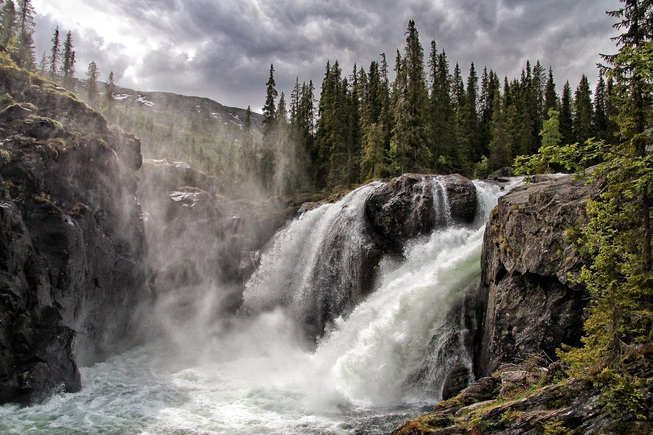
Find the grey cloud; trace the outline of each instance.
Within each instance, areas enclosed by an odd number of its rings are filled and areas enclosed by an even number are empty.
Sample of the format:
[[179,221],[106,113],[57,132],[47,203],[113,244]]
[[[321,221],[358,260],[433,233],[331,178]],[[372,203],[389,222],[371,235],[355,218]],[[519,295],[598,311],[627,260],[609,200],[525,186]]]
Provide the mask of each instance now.
[[[261,109],[270,63],[275,65],[278,89],[289,93],[297,76],[301,82],[311,80],[319,87],[327,60],[339,60],[345,74],[350,74],[354,63],[364,67],[386,52],[391,63],[397,49],[403,50],[408,19],[415,19],[422,44],[427,52],[432,39],[436,40],[438,49],[446,51],[452,65],[459,62],[465,74],[472,61],[480,72],[484,65],[509,78],[518,77],[526,59],[540,60],[545,67],[552,66],[560,89],[565,80],[577,83],[582,72],[595,77],[593,69],[599,51],[609,51],[610,20],[603,11],[614,7],[614,0],[554,0],[545,2],[528,0],[463,0],[452,2],[425,0],[363,0],[356,2],[341,0],[202,0],[192,1],[170,0],[142,0],[135,3],[129,0],[89,0],[89,4],[115,11],[137,32],[164,42],[145,57],[138,73],[146,90],[162,90],[208,96],[224,104]],[[77,46],[80,59],[95,58],[103,71],[111,69],[124,71],[127,65],[138,66],[123,58],[121,46],[107,41],[88,43],[77,38]],[[195,47],[198,51],[194,57],[179,54],[175,47]],[[75,33],[92,38],[92,31],[71,29]]]

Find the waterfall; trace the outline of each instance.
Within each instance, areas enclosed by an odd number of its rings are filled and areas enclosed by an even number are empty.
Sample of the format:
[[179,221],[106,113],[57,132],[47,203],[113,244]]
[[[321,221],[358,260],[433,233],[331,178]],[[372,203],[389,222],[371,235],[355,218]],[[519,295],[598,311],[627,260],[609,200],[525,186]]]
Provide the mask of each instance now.
[[366,281],[364,271],[366,260],[376,254],[370,236],[364,223],[364,205],[366,198],[382,183],[371,183],[356,190],[337,203],[324,205],[303,214],[278,233],[265,253],[257,270],[247,284],[244,294],[243,312],[256,313],[280,306],[286,307],[291,315],[315,335],[320,335],[337,312],[341,313],[358,304],[364,296]]
[[[208,315],[213,285],[204,288],[205,296],[184,313],[197,327],[179,328],[177,337],[150,343],[96,365],[82,369],[83,390],[76,394],[60,393],[45,403],[24,409],[11,405],[0,406],[0,433],[105,433],[166,434],[181,433],[298,434],[389,433],[400,423],[425,411],[439,398],[451,370],[471,374],[470,310],[467,298],[479,279],[483,225],[502,190],[500,186],[475,181],[477,218],[467,226],[451,218],[452,192],[440,177],[425,177],[413,192],[412,201],[435,211],[434,231],[406,242],[399,257],[395,251],[384,251],[384,242],[367,223],[366,203],[384,183],[363,186],[336,203],[320,206],[301,215],[277,234],[263,254],[259,267],[247,284],[241,314],[224,324]],[[373,266],[374,277],[361,273],[362,265]],[[305,337],[320,338],[307,346]]]

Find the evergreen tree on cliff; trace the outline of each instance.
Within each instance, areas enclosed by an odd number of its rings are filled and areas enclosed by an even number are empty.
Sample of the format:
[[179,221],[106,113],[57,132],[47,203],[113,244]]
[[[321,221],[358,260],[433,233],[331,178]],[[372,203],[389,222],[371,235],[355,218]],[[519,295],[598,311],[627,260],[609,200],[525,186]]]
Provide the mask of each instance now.
[[0,49],[9,52],[12,50],[16,42],[16,14],[15,3],[11,0],[6,0],[0,10]]
[[97,81],[100,75],[99,69],[94,61],[91,61],[88,67],[86,77],[87,77],[86,84],[86,92],[89,103],[93,104],[98,94],[98,83]]
[[51,80],[56,81],[59,70],[59,66],[61,54],[60,39],[60,33],[58,25],[54,30],[53,36],[51,40],[52,44],[50,59],[50,66],[49,71]]
[[278,93],[274,76],[274,67],[271,63],[270,68],[268,81],[266,83],[266,97],[263,109],[263,141],[261,153],[261,160],[259,168],[259,175],[262,186],[270,192],[273,187],[273,181],[275,170],[275,158],[274,141],[273,139],[277,113],[276,104],[276,100]]
[[574,101],[574,106],[573,129],[576,142],[584,142],[588,139],[593,136],[593,127],[594,117],[592,100],[589,82],[587,76],[583,74],[576,90]]
[[590,174],[590,181],[600,183],[600,194],[587,202],[589,222],[583,227],[570,229],[568,237],[576,242],[587,263],[581,271],[580,282],[585,285],[591,298],[584,327],[583,348],[567,348],[561,355],[575,377],[590,378],[603,394],[602,403],[610,414],[645,420],[646,398],[641,392],[651,382],[626,369],[626,362],[653,345],[653,271],[651,247],[651,186],[653,182],[653,155],[646,151],[653,144],[650,134],[653,125],[653,0],[621,0],[622,8],[608,13],[618,20],[614,27],[623,32],[616,38],[619,53],[605,57],[607,64],[603,67],[608,78],[615,81],[613,97],[619,131],[613,143],[593,140],[562,147],[542,147],[539,155],[523,160],[532,168],[543,162],[561,164],[570,169],[582,170],[586,166],[599,162]]
[[18,28],[18,38],[16,47],[15,60],[18,66],[28,69],[34,70],[36,65],[34,50],[35,52],[33,37],[35,23],[34,18],[35,12],[30,0],[18,0],[17,6],[18,6],[17,22]]
[[[76,60],[75,59],[75,51],[73,50],[72,33],[69,31],[66,36],[63,47],[63,60],[61,68],[62,83],[63,87],[71,91],[74,91],[75,67]],[[110,77],[112,82],[113,73],[111,73]]]

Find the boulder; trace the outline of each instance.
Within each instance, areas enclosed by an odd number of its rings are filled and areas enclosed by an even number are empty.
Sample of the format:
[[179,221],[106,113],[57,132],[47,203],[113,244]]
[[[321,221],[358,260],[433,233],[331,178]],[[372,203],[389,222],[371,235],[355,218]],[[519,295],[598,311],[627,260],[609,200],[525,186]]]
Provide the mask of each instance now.
[[375,231],[389,242],[389,247],[398,253],[406,242],[412,238],[429,234],[436,228],[442,228],[453,223],[471,223],[476,215],[476,189],[471,181],[459,175],[436,176],[430,175],[405,174],[392,180],[376,190],[366,201],[366,215]]

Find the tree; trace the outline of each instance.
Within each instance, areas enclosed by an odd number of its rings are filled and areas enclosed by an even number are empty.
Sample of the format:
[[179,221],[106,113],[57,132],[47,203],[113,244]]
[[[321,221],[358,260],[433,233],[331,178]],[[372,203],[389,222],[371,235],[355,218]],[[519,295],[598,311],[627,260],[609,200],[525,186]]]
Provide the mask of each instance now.
[[583,74],[575,93],[574,104],[573,129],[576,142],[584,142],[588,139],[593,136],[593,117],[594,117],[591,92],[587,76]]
[[0,49],[9,52],[11,51],[16,42],[16,14],[15,3],[11,0],[6,0],[0,11]]
[[544,112],[545,116],[548,116],[549,110],[553,109],[558,111],[559,105],[558,97],[554,80],[552,68],[549,68],[548,78],[545,86],[544,101]]
[[607,109],[608,104],[607,97],[607,86],[603,75],[601,72],[594,92],[593,111],[594,115],[592,129],[593,136],[599,139],[608,140],[612,139],[608,135],[609,124]]
[[89,103],[93,104],[94,103],[98,93],[98,85],[97,81],[100,75],[99,69],[94,61],[91,61],[88,67],[87,74],[86,88],[87,96]]
[[113,95],[115,92],[116,87],[113,70],[112,72],[111,70],[105,86],[105,95],[107,100],[111,102],[112,100],[113,102]]
[[549,109],[548,115],[548,119],[543,123],[543,128],[539,135],[542,137],[542,146],[557,146],[561,145],[562,136],[559,129],[559,112],[553,109]]
[[586,287],[591,298],[584,327],[583,348],[567,348],[560,354],[570,367],[572,376],[594,377],[595,385],[600,385],[604,393],[604,401],[614,400],[627,389],[633,393],[628,400],[615,404],[640,417],[644,399],[635,394],[645,381],[624,370],[624,359],[629,355],[636,355],[641,347],[653,345],[653,276],[651,252],[651,183],[653,179],[653,155],[645,151],[652,141],[648,132],[653,126],[650,103],[653,96],[653,1],[622,0],[623,7],[608,14],[619,19],[615,27],[624,31],[617,39],[619,49],[617,55],[607,56],[606,75],[616,81],[615,100],[619,133],[614,143],[590,140],[580,144],[542,147],[539,154],[526,160],[530,169],[545,161],[565,165],[567,169],[581,171],[587,166],[599,162],[589,176],[589,182],[599,183],[601,193],[587,202],[588,224],[568,230],[568,237],[575,242],[587,262],[580,273],[580,282]]
[[268,191],[272,191],[275,171],[275,160],[274,137],[276,122],[277,111],[276,106],[276,100],[278,93],[274,76],[274,67],[272,63],[270,66],[269,77],[266,83],[266,97],[263,109],[263,140],[260,163],[259,174],[262,186]]
[[[75,51],[73,50],[72,33],[69,31],[66,36],[66,39],[63,46],[63,62],[61,67],[62,83],[65,88],[71,91],[74,91],[75,69]],[[110,75],[111,81],[113,77],[113,72]]]
[[35,69],[35,62],[33,35],[34,31],[34,18],[35,12],[30,0],[18,0],[17,6],[18,11],[17,15],[18,35],[15,57],[16,62],[18,66],[28,69]]
[[560,116],[559,120],[560,126],[560,132],[562,136],[562,144],[570,144],[576,142],[573,127],[573,117],[572,106],[573,102],[571,90],[568,80],[563,87],[563,91],[561,99]]
[[263,122],[264,132],[270,133],[270,131],[273,126],[276,113],[276,99],[278,96],[278,92],[276,89],[276,83],[274,77],[274,67],[271,63],[268,81],[266,83],[266,96],[265,103],[263,107]]
[[434,76],[432,80],[430,115],[431,113],[430,128],[432,139],[433,167],[436,173],[449,173],[455,171],[460,161],[456,137],[456,118],[454,104],[451,97],[452,83],[446,52],[444,50],[437,54],[436,64],[431,66]]
[[416,171],[426,171],[430,168],[431,154],[428,148],[428,93],[424,65],[424,53],[414,21],[410,20],[407,28],[405,53],[403,59],[398,54],[398,72],[395,82],[395,92],[392,110],[394,122],[392,141],[396,151],[396,162],[399,172]]
[[50,60],[50,74],[53,81],[57,80],[57,75],[59,71],[59,64],[61,55],[60,52],[60,36],[59,27],[57,26],[53,34],[52,40],[52,44]]

